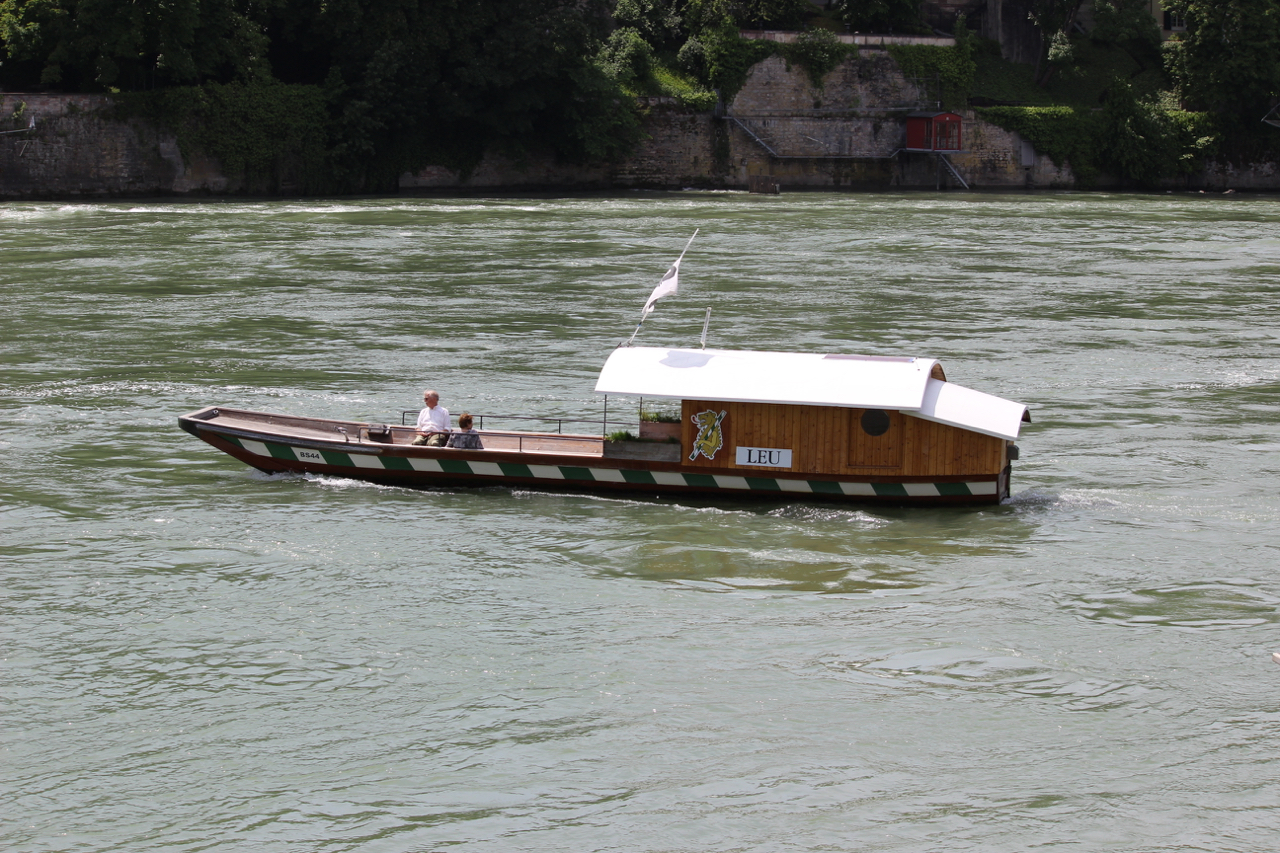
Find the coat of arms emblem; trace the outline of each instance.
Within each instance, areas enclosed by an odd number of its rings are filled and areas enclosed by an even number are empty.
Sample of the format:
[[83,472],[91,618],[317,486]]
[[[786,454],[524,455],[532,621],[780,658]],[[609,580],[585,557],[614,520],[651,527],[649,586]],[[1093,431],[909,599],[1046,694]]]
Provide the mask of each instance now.
[[693,449],[689,457],[690,462],[694,460],[701,454],[711,461],[723,445],[723,435],[721,424],[727,414],[727,411],[716,412],[712,410],[707,410],[691,415],[691,420],[698,428],[698,433],[693,442]]

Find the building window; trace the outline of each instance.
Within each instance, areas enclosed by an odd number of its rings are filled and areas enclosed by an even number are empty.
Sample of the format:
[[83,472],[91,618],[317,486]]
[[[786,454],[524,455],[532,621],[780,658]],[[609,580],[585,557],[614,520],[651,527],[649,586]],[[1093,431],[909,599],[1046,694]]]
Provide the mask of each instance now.
[[1186,27],[1185,19],[1181,16],[1168,11],[1164,11],[1163,16],[1163,30],[1176,32],[1185,31]]

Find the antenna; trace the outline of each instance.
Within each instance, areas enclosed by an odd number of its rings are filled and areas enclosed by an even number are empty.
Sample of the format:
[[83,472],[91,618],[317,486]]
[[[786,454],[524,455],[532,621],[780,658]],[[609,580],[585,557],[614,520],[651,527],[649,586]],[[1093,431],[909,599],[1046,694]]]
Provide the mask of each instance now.
[[701,338],[700,347],[701,349],[705,349],[711,312],[711,308],[707,306]]

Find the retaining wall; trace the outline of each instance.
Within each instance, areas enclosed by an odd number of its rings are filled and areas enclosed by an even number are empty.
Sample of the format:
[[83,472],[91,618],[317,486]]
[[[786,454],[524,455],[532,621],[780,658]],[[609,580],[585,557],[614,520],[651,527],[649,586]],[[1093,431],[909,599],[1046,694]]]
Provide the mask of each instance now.
[[[78,94],[0,94],[0,130],[11,131],[0,135],[0,198],[62,198],[204,192],[223,193],[240,191],[241,183],[224,175],[216,161],[198,155],[185,161],[174,136],[140,121],[124,121],[110,117],[110,96]],[[16,120],[9,118],[21,107],[21,114]]]
[[[745,189],[753,177],[772,176],[783,190],[922,188],[957,185],[931,155],[903,152],[906,114],[925,99],[884,50],[865,48],[814,85],[805,71],[774,56],[754,66],[741,90],[720,116],[686,111],[670,99],[648,99],[643,141],[625,162],[580,167],[534,156],[520,161],[490,155],[466,178],[439,165],[401,176],[400,188],[407,192],[720,188]],[[280,188],[246,186],[240,179],[224,174],[216,160],[195,152],[181,152],[174,135],[137,120],[112,118],[109,95],[16,95],[0,95],[0,132],[0,151],[0,199],[267,193]],[[1016,134],[980,120],[972,111],[964,111],[964,149],[949,158],[972,189],[1071,188],[1076,184],[1068,163],[1059,166],[1033,150]],[[1210,162],[1203,172],[1172,184],[1179,188],[1280,190],[1280,165],[1271,162],[1241,166]],[[23,105],[18,120],[10,118]]]

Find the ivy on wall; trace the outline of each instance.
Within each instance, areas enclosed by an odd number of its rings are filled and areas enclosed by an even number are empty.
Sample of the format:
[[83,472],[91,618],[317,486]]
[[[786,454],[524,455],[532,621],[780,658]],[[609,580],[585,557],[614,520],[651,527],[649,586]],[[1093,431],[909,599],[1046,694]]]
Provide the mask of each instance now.
[[756,64],[777,53],[779,48],[778,43],[765,40],[752,40],[740,38],[738,27],[728,20],[721,25],[704,33],[702,39],[705,53],[708,79],[713,87],[718,90],[724,103],[730,103],[745,83],[750,69]]
[[806,70],[814,87],[821,89],[824,77],[847,59],[858,55],[858,46],[853,44],[847,45],[842,43],[836,35],[828,30],[820,29],[801,33],[793,43],[781,45],[780,51],[788,63],[798,65]]
[[771,56],[780,55],[791,65],[799,66],[806,71],[814,88],[820,88],[826,75],[846,60],[859,54],[857,45],[843,44],[835,34],[823,29],[802,32],[792,44],[760,39],[743,39],[736,27],[727,25],[704,36],[704,47],[710,82],[719,91],[723,101],[728,104],[742,88],[752,67]]
[[1149,101],[1138,100],[1128,88],[1117,82],[1103,110],[1088,110],[1062,106],[1044,107],[987,107],[976,110],[980,118],[1018,134],[1057,165],[1069,164],[1081,185],[1088,186],[1103,172],[1145,187],[1154,187],[1162,180],[1190,174],[1200,167],[1204,158],[1215,152],[1220,134],[1215,119],[1209,114],[1170,109]]
[[218,159],[226,175],[242,177],[250,191],[275,192],[286,182],[305,192],[324,192],[335,187],[330,153],[333,138],[328,99],[324,90],[317,86],[261,82],[246,84],[211,84],[114,95],[116,115],[121,118],[141,118],[173,131],[186,158],[199,151]]
[[[958,35],[956,46],[944,47],[925,45],[889,45],[888,51],[906,77],[917,79],[924,90],[945,108],[954,110],[965,106],[973,86],[974,76],[977,68],[968,40]],[[963,26],[957,26],[957,33],[964,33]]]

